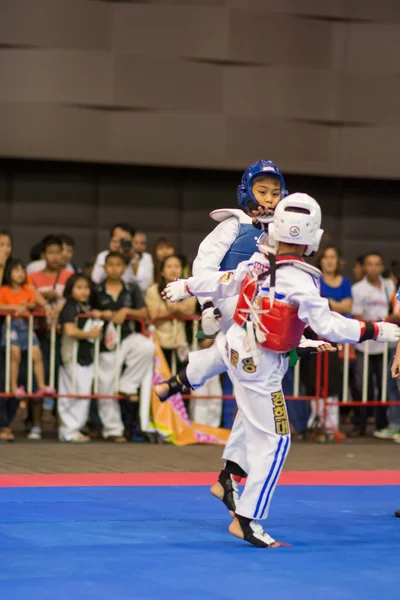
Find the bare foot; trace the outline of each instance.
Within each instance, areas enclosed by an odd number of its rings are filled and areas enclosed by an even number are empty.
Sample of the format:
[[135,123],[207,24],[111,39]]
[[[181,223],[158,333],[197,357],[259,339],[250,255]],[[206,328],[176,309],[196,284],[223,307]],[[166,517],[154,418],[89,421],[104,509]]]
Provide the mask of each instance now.
[[[224,489],[220,482],[218,480],[210,489],[211,494],[215,497],[221,501],[223,501],[224,497]],[[229,511],[229,512],[232,518],[236,517],[234,511],[230,510]]]
[[169,389],[169,384],[166,382],[162,382],[157,384],[153,387],[155,393],[161,401],[168,397]]
[[[237,518],[235,517],[229,526],[229,532],[236,537],[243,540],[245,539],[243,531]],[[265,547],[272,548],[276,548],[280,547],[280,543],[274,540],[264,532],[264,535],[271,540],[271,543],[266,543]],[[259,527],[262,529],[260,524]]]

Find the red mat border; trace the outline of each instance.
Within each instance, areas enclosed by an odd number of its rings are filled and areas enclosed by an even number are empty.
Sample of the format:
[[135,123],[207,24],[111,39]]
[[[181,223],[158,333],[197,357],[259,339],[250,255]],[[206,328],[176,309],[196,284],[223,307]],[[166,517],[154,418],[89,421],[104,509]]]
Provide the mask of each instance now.
[[[216,482],[217,474],[212,472],[188,473],[168,472],[170,473],[143,473],[75,474],[30,474],[0,475],[0,488],[23,487],[77,487],[106,486],[207,486]],[[285,472],[280,476],[279,485],[296,485],[357,486],[400,485],[400,470],[383,470],[379,471],[300,471]]]

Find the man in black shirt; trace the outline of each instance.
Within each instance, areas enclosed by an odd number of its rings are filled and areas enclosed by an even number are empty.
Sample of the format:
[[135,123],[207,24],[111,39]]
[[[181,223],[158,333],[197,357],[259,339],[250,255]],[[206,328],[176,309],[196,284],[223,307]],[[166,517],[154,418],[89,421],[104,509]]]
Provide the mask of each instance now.
[[[110,349],[108,324],[105,328],[105,334],[101,348],[99,364],[99,394],[110,395],[117,393],[126,395],[137,407],[137,393],[140,386],[140,417],[142,430],[148,430],[153,366],[154,346],[151,340],[138,332],[138,323],[128,319],[148,319],[148,312],[141,291],[137,284],[125,285],[121,278],[127,265],[119,252],[110,252],[106,258],[104,268],[108,278],[96,287],[93,300],[93,306],[102,312],[102,318],[114,324],[117,329],[121,325],[121,343]],[[118,402],[104,398],[98,401],[99,414],[103,424],[103,437],[125,442],[123,435],[124,427]]]

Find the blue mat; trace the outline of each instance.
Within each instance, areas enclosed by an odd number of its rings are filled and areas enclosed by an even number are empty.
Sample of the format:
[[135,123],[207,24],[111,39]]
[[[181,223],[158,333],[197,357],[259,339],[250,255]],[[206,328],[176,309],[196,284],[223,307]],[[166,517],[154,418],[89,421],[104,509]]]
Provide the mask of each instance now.
[[400,598],[400,519],[393,518],[393,511],[400,507],[400,489],[396,487],[304,487],[282,486],[277,489],[266,530],[274,537],[293,546],[272,550],[257,549],[230,536],[227,529],[230,520],[222,505],[211,497],[207,487],[149,487],[19,488],[0,489],[0,597],[6,599],[76,600],[135,599],[232,600],[275,597],[279,600],[302,598],[346,600],[351,599],[392,600]]

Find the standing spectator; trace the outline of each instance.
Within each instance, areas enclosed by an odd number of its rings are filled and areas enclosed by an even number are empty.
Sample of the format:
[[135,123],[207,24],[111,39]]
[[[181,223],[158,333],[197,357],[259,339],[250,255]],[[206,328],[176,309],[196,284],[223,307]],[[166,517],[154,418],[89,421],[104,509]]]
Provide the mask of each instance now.
[[[49,323],[57,317],[65,301],[63,294],[66,282],[73,275],[73,271],[62,268],[62,243],[60,239],[52,235],[48,235],[43,241],[43,255],[45,262],[45,268],[37,272],[31,273],[30,277],[34,286],[43,296],[53,310],[52,316],[47,315],[47,321],[41,320],[38,335],[45,364],[46,374],[50,379],[50,363],[51,341]],[[30,422],[30,418],[33,412],[37,413],[42,411],[43,403],[41,398],[34,398],[29,400],[28,407],[28,421],[26,425]],[[58,377],[58,371],[60,343],[58,334],[56,338],[55,361],[55,382]],[[39,426],[34,425],[30,432],[29,436],[41,436],[41,430]],[[46,404],[51,408],[52,402]]]
[[[71,262],[73,257],[75,242],[72,237],[65,234],[60,234],[56,236],[60,241],[62,245],[61,250],[60,266],[65,269],[72,272],[77,272],[77,268]],[[44,270],[46,265],[46,261],[44,255],[44,246],[46,243],[49,236],[45,236],[40,244],[36,245],[32,248],[30,257],[32,262],[29,263],[26,269],[28,274]]]
[[[107,397],[98,400],[100,418],[103,424],[103,437],[117,442],[125,442],[124,427],[118,402],[107,398],[116,391],[127,398],[121,402],[125,417],[125,425],[128,430],[135,425],[138,409],[138,390],[140,386],[140,409],[142,425],[146,430],[149,417],[151,386],[153,367],[154,346],[151,340],[136,331],[136,323],[126,318],[147,319],[148,314],[142,293],[137,283],[127,287],[121,279],[125,269],[125,262],[119,252],[109,252],[105,260],[106,281],[96,287],[94,296],[93,307],[102,311],[102,319],[121,326],[121,344],[118,352],[108,349],[103,341],[100,354],[99,369],[99,393]],[[114,382],[116,370],[119,376],[119,389],[114,391]],[[107,324],[104,331],[107,338]]]
[[[395,287],[392,281],[381,277],[384,268],[382,255],[378,252],[370,252],[365,255],[362,266],[364,273],[363,279],[352,286],[353,303],[353,317],[363,320],[383,320],[388,317],[391,306],[391,299],[395,291]],[[380,399],[382,386],[383,350],[383,346],[375,341],[356,344],[355,384],[358,394],[357,401],[362,399],[363,364],[365,348],[368,343],[369,361],[368,400],[374,400],[374,390],[377,389],[378,393],[377,399]],[[366,435],[367,413],[364,407],[355,410],[353,421],[354,427],[352,434]],[[375,412],[376,426],[377,430],[385,429],[387,422],[384,407],[378,407]]]
[[364,257],[365,256],[361,255],[356,258],[352,269],[355,284],[356,283],[362,280],[364,276],[364,271],[363,267]]
[[[317,255],[316,266],[322,271],[322,277],[320,280],[320,290],[321,296],[327,298],[330,306],[331,310],[336,312],[345,316],[350,316],[352,308],[352,299],[351,284],[350,280],[342,275],[342,268],[343,264],[342,257],[340,250],[334,246],[329,245]],[[329,358],[328,400],[332,402],[338,402],[341,391],[341,363],[338,353],[332,353]],[[332,406],[327,408],[326,423],[328,429],[339,429],[339,406]],[[306,367],[312,365],[310,376],[314,387],[315,383],[316,356],[312,356],[305,359]],[[320,410],[317,411],[320,417],[322,417],[323,406],[320,402]],[[314,421],[316,415],[313,410],[309,421]],[[311,390],[308,385],[307,396]]]
[[32,273],[30,277],[34,286],[39,290],[44,298],[57,309],[61,308],[63,302],[63,293],[66,282],[71,275],[73,275],[73,271],[63,268],[62,263],[62,243],[60,239],[52,235],[48,235],[43,241],[43,254],[45,265],[42,270]]
[[129,283],[133,281],[133,275],[129,263],[132,257],[132,243],[135,232],[133,228],[128,223],[118,223],[111,227],[110,234],[109,248],[99,253],[96,258],[92,274],[92,279],[94,283],[98,284],[105,280],[106,278],[105,264],[107,255],[111,252],[115,253],[116,252],[120,253],[125,262],[125,267],[122,279],[123,279],[124,283]]
[[[34,310],[37,304],[33,290],[26,280],[26,272],[21,261],[17,260],[10,260],[8,266],[7,280],[10,284],[0,287],[0,310],[12,311],[14,317],[11,321],[11,357],[10,372],[11,392],[16,399],[24,397],[26,393],[24,387],[18,387],[19,370],[22,351],[27,351],[29,338],[27,318],[30,310]],[[33,331],[32,342],[32,352],[33,368],[39,390],[39,394],[43,396],[47,394],[53,395],[55,391],[46,386],[45,382],[43,362],[38,340]],[[40,426],[40,411],[34,410],[33,417],[34,426]],[[2,346],[6,346],[6,325],[3,325],[2,336]],[[30,439],[40,439],[40,436],[33,435]]]
[[160,237],[156,242],[153,248],[154,279],[154,281],[159,281],[162,261],[168,256],[175,254],[175,247],[173,243],[169,239],[165,237]]
[[[79,443],[89,442],[90,438],[81,432],[88,419],[90,406],[90,398],[84,399],[63,398],[63,394],[74,394],[90,396],[93,378],[93,341],[101,335],[102,328],[95,324],[87,331],[88,320],[84,318],[78,318],[79,314],[91,313],[93,317],[99,319],[101,315],[100,311],[92,311],[88,303],[91,292],[91,280],[83,274],[75,274],[68,281],[65,287],[64,294],[66,301],[60,315],[60,323],[62,327],[61,354],[62,364],[59,371],[59,387],[58,412],[60,419],[59,437],[60,441]],[[76,342],[78,345],[76,355],[76,364],[74,364],[74,352]]]
[[153,278],[154,266],[152,257],[150,253],[146,252],[147,242],[147,237],[145,233],[137,231],[133,237],[132,250],[131,268],[137,283],[144,294],[153,282]]
[[11,236],[8,232],[4,230],[0,230],[0,285],[3,285],[3,282],[7,266],[7,261],[11,258],[12,250],[12,240]]
[[163,300],[161,293],[168,283],[172,282],[182,277],[183,264],[179,257],[173,255],[165,258],[161,265],[161,270],[159,282],[152,285],[147,291],[145,299],[152,320],[156,320],[155,327],[157,337],[168,363],[171,369],[173,352],[176,352],[176,366],[178,371],[182,368],[187,359],[188,351],[188,346],[186,334],[185,323],[176,319],[195,315],[197,299],[192,297],[172,304],[169,300]]
[[[400,443],[400,405],[393,405],[388,407],[387,412],[388,427],[374,432],[374,436],[383,439],[392,439],[398,443]],[[388,372],[387,383],[387,401],[400,401],[400,381],[391,376],[391,367]],[[400,296],[395,292],[392,298],[392,311],[387,320],[393,323],[400,325]],[[396,344],[389,344],[390,357],[392,357],[396,350]],[[393,357],[390,362],[393,363]]]
[[73,272],[78,272],[78,268],[73,264],[73,258],[75,247],[75,240],[71,236],[64,234],[60,234],[56,236],[60,239],[62,244],[61,257],[61,264],[62,268],[66,269]]

